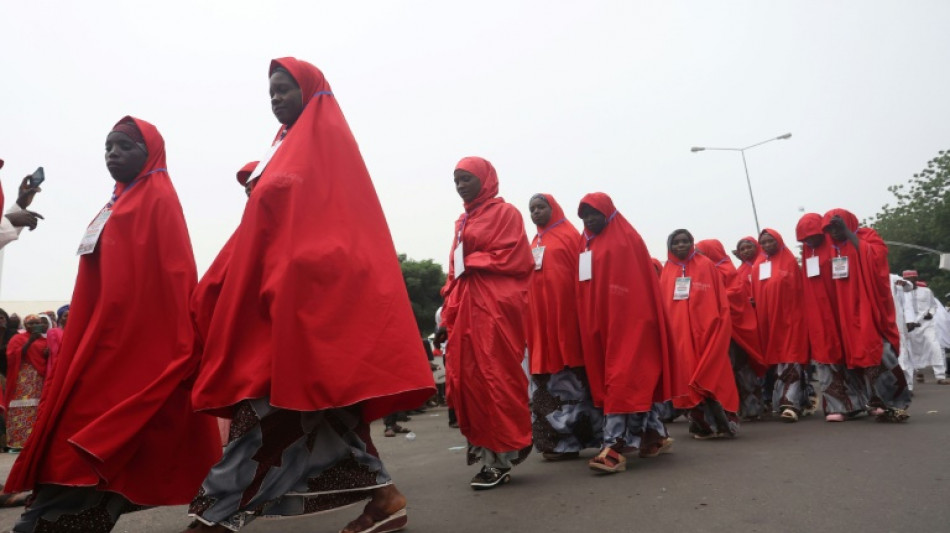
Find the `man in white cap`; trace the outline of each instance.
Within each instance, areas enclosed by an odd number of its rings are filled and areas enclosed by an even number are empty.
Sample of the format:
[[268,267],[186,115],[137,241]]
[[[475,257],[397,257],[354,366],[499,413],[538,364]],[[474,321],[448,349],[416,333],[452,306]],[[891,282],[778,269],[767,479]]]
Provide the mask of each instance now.
[[943,352],[938,341],[934,321],[937,311],[938,304],[931,290],[922,282],[918,282],[918,273],[914,270],[905,270],[901,276],[913,285],[913,290],[904,293],[905,321],[907,325],[909,345],[909,356],[914,370],[918,371],[916,377],[917,382],[923,382],[923,373],[919,371],[929,366],[933,368],[935,378],[940,385],[950,385],[950,380],[946,380],[946,364]]

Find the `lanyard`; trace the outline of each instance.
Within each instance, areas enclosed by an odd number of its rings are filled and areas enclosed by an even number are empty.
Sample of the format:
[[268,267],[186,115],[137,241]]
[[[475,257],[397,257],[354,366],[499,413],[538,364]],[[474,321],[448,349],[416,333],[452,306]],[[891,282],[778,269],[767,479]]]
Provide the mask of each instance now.
[[566,217],[559,220],[553,224],[542,230],[537,233],[536,237],[538,241],[538,245],[542,245],[542,239],[543,235],[555,227],[561,224],[566,221]]
[[457,243],[461,243],[462,239],[462,236],[465,225],[467,221],[467,212],[463,217],[460,226],[457,237]]
[[126,187],[120,192],[116,194],[117,184],[114,188],[112,196],[110,202],[106,205],[107,209],[113,207],[120,197],[130,190],[141,181],[150,175],[159,172],[163,172],[168,170],[164,168],[160,168],[149,172],[146,174],[134,180]]
[[676,261],[673,261],[674,264],[681,266],[682,272],[682,277],[686,277],[686,266],[689,261],[695,256],[696,252],[695,248],[690,255],[686,258],[685,262],[681,263]]
[[[586,249],[589,250],[590,248],[590,242],[598,235],[589,236],[586,228],[583,235],[586,240]],[[607,218],[605,226],[610,223],[613,219],[619,212],[616,210]]]

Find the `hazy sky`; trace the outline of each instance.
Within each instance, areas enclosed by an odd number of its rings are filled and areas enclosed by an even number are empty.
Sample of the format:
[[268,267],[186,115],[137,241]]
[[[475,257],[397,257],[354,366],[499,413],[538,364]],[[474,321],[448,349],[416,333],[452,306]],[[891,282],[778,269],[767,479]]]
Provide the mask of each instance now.
[[246,198],[233,175],[245,162],[261,158],[277,128],[266,89],[269,59],[292,54],[322,68],[350,124],[374,180],[398,250],[414,258],[447,262],[454,221],[463,209],[452,183],[453,165],[463,156],[478,155],[491,160],[499,172],[501,195],[523,211],[530,238],[535,232],[527,215],[527,200],[536,192],[553,193],[577,226],[576,204],[586,192],[605,191],[643,236],[654,255],[665,260],[665,237],[673,228],[686,227],[698,238],[720,238],[730,250],[738,238],[755,231],[740,155],[728,152],[690,152],[691,145],[741,147],[788,132],[794,136],[746,152],[761,225],[776,228],[791,242],[800,212],[846,207],[864,219],[892,199],[886,186],[904,182],[950,143],[948,83],[950,1],[603,1],[355,2],[166,1],[160,2],[4,2],[0,8],[0,70],[3,88],[0,103],[0,177],[9,206],[20,178],[43,164],[48,179],[33,208],[47,217],[40,227],[6,248],[2,277],[2,300],[66,300],[70,296],[78,262],[74,253],[86,226],[109,197],[113,183],[103,164],[104,138],[117,119],[129,113],[156,124],[166,140],[168,167],[186,213],[199,270],[202,274],[239,221]]

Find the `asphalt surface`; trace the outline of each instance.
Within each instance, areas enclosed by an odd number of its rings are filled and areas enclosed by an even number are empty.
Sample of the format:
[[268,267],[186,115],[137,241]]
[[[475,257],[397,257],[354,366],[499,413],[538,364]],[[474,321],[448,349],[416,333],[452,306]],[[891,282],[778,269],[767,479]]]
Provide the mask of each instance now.
[[[380,423],[373,424],[373,437],[393,478],[409,500],[409,528],[410,532],[596,532],[601,533],[634,531],[693,532],[927,532],[950,531],[950,386],[937,386],[930,375],[926,384],[918,384],[910,419],[906,424],[881,424],[868,417],[844,423],[825,423],[820,413],[793,424],[770,421],[744,424],[735,440],[694,441],[688,438],[686,423],[681,419],[669,426],[675,440],[674,453],[651,459],[631,459],[626,472],[613,475],[596,475],[585,466],[594,449],[582,454],[583,460],[551,463],[534,454],[513,470],[513,483],[490,491],[474,492],[467,484],[479,467],[465,465],[464,437],[447,426],[446,409],[434,409],[403,424],[415,431],[416,439],[384,438]],[[361,507],[352,507],[317,516],[280,520],[258,520],[243,530],[262,533],[335,532],[358,515]],[[152,509],[122,516],[114,532],[180,532],[188,523],[185,506]],[[8,531],[21,509],[0,509],[0,531]],[[15,455],[0,455],[0,476],[6,477]]]

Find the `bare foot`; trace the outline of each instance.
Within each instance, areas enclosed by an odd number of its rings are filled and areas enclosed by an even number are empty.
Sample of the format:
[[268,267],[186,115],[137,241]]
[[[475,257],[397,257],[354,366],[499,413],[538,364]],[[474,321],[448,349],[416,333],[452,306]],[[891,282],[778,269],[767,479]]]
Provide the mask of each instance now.
[[361,515],[346,526],[341,533],[358,533],[370,531],[382,533],[396,531],[403,529],[408,521],[404,511],[407,503],[405,496],[393,484],[373,490],[372,499],[366,505]]

